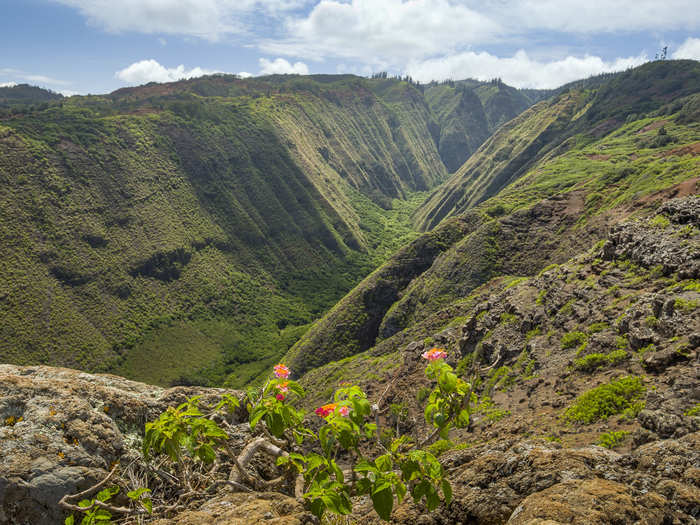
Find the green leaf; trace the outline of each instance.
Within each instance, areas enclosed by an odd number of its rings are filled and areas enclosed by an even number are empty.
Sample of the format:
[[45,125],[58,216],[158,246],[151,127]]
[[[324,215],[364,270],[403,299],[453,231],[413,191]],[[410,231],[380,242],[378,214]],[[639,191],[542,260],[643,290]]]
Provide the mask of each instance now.
[[141,495],[147,492],[151,492],[152,491],[148,488],[140,488],[133,491],[128,492],[127,495],[131,500],[138,500]]
[[457,382],[457,377],[454,373],[450,372],[444,371],[440,376],[438,383],[443,390],[448,393],[454,392],[456,390]]
[[443,479],[441,484],[442,486],[442,490],[445,500],[445,501],[448,505],[451,501],[453,496],[451,486],[448,480],[444,479]]
[[440,502],[439,496],[436,488],[431,485],[430,484],[426,494],[426,505],[428,510],[431,511],[435,509],[439,506]]
[[119,486],[115,486],[104,489],[97,494],[96,499],[102,502],[108,501],[111,497],[119,492]]
[[346,492],[342,492],[339,494],[338,509],[340,514],[346,515],[352,513],[352,505],[350,500]]
[[259,421],[267,412],[265,408],[261,406],[255,408],[253,412],[250,415],[249,423],[252,431],[257,425]]
[[313,515],[319,518],[321,518],[326,508],[324,501],[320,497],[311,501],[310,509]]
[[385,478],[381,478],[376,481],[375,485],[372,490],[372,493],[376,493],[381,492],[388,489],[390,490],[392,488],[392,484],[391,481]]
[[152,514],[153,510],[152,500],[149,498],[145,498],[140,501],[140,502],[146,509],[149,514]]
[[414,486],[411,492],[414,502],[418,503],[431,487],[430,483],[426,480],[423,480]]
[[370,463],[364,459],[360,459],[356,464],[354,468],[355,472],[377,472],[376,466]]
[[75,520],[73,515],[71,515],[67,517],[64,522],[64,525],[73,525],[75,524]]
[[400,503],[402,502],[405,496],[407,489],[406,490],[406,485],[400,481],[396,481],[394,485],[395,490],[398,501]]
[[380,518],[386,521],[390,520],[392,508],[393,508],[393,495],[391,490],[387,488],[378,492],[373,492],[371,495],[373,506]]
[[340,469],[335,461],[331,460],[330,464],[333,471],[335,475],[336,479],[339,483],[344,483],[344,477],[341,469]]
[[387,472],[391,471],[393,467],[393,463],[391,459],[391,454],[386,454],[376,458],[375,463],[377,467],[380,471]]

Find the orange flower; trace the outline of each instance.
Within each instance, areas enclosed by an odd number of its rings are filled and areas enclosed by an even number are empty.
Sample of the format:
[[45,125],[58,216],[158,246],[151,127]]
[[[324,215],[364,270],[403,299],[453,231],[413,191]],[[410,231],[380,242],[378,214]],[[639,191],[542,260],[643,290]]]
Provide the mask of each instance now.
[[273,369],[274,370],[274,374],[277,378],[281,378],[284,379],[288,378],[290,374],[290,370],[285,365],[280,363],[280,364],[275,365]]
[[284,393],[288,392],[289,388],[289,384],[288,380],[283,382],[276,385],[275,386],[277,389]]
[[337,405],[336,403],[332,403],[321,406],[314,411],[317,415],[324,418],[328,416],[335,411],[335,409]]
[[432,348],[432,349],[423,353],[422,357],[432,362],[447,357],[447,353],[443,350],[438,348]]

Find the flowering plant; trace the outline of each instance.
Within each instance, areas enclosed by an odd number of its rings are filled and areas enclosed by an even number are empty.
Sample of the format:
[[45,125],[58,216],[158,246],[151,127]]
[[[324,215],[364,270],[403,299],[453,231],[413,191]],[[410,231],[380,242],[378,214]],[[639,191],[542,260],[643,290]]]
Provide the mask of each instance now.
[[261,420],[265,422],[266,429],[276,438],[283,438],[287,429],[292,429],[292,435],[300,444],[306,431],[300,426],[303,419],[303,413],[295,409],[292,404],[293,398],[290,398],[291,393],[298,398],[304,397],[304,389],[296,382],[288,379],[291,370],[283,364],[278,364],[273,369],[274,378],[268,380],[261,389],[249,389],[247,393],[250,428],[254,430]]
[[435,348],[422,355],[429,363],[425,371],[427,378],[436,381],[436,386],[428,397],[428,401],[424,411],[426,421],[435,428],[435,433],[446,439],[449,431],[452,426],[460,428],[468,427],[470,420],[471,404],[478,400],[470,385],[458,377],[451,366],[442,360],[448,355],[443,350]]
[[[312,438],[320,444],[320,453],[313,452],[305,455],[295,452],[277,458],[278,465],[290,465],[299,472],[305,483],[304,497],[309,501],[312,512],[320,517],[326,511],[347,515],[352,511],[351,496],[368,495],[375,510],[382,519],[389,520],[395,500],[401,502],[409,491],[415,502],[423,501],[429,510],[436,508],[442,499],[449,502],[452,496],[451,488],[440,463],[430,452],[421,449],[405,435],[395,439],[387,450],[377,438],[375,444],[385,452],[376,458],[366,457],[362,442],[377,437],[377,408],[371,406],[365,393],[357,386],[349,385],[336,390],[332,402],[318,407],[314,412],[325,423]],[[460,426],[466,416],[453,408],[457,405],[462,406],[469,386],[459,379],[443,360],[448,355],[444,350],[432,349],[423,355],[430,362],[425,374],[438,382],[430,401],[437,408],[426,411],[428,423],[438,426],[440,434],[446,434],[456,415]],[[348,472],[343,472],[335,462],[339,454],[349,455],[355,466]],[[433,412],[437,409],[445,411],[439,414]],[[369,421],[374,411],[375,421]]]
[[[300,384],[290,379],[292,371],[283,363],[275,365],[269,378],[261,387],[249,389],[244,400],[252,436],[244,446],[235,452],[230,440],[236,415],[239,411],[239,399],[230,394],[224,394],[220,403],[201,410],[197,396],[165,412],[155,421],[147,424],[143,447],[144,459],[159,455],[159,465],[167,465],[166,456],[171,460],[168,476],[180,481],[180,487],[190,487],[187,498],[206,493],[223,484],[238,490],[269,490],[273,487],[289,490],[289,482],[296,478],[295,495],[306,500],[311,511],[319,518],[327,511],[339,514],[352,513],[352,497],[367,495],[380,518],[389,520],[395,502],[400,502],[408,495],[431,511],[443,501],[450,503],[452,492],[443,468],[434,455],[424,448],[438,434],[445,437],[451,428],[468,426],[472,394],[470,385],[461,380],[446,362],[447,352],[435,347],[422,355],[428,361],[425,374],[435,384],[425,409],[425,421],[434,428],[432,435],[418,444],[403,434],[386,445],[379,437],[380,411],[378,405],[371,405],[366,393],[358,386],[345,383],[335,391],[332,401],[316,408],[314,418],[322,423],[317,432],[304,427],[304,412],[295,407],[305,394]],[[252,459],[261,453],[274,457],[284,472],[275,480],[266,480],[255,473]],[[153,507],[154,513],[180,503],[182,491],[177,489],[169,496],[156,496],[165,504]],[[95,503],[102,511],[136,513],[144,511],[134,503],[130,509]],[[344,471],[336,461],[340,456],[348,465]],[[230,472],[224,474],[222,465],[231,465]],[[306,441],[303,454],[300,447]]]

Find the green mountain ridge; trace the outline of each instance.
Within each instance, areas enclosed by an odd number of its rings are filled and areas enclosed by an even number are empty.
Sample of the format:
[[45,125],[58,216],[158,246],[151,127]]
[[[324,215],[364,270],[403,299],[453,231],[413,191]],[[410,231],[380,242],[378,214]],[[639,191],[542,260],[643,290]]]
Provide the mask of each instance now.
[[[416,211],[416,221],[425,228],[435,227],[403,251],[419,251],[426,240],[450,231],[459,230],[427,269],[419,268],[409,281],[396,276],[404,263],[399,253],[351,292],[328,314],[314,325],[289,352],[287,360],[294,364],[345,359],[364,351],[358,367],[366,373],[374,368],[373,359],[393,352],[426,332],[426,326],[444,325],[459,316],[460,304],[476,289],[501,276],[532,276],[551,263],[560,263],[585,250],[604,236],[608,228],[633,214],[649,214],[667,197],[696,193],[700,167],[697,155],[700,136],[697,103],[700,91],[700,64],[694,61],[655,62],[610,78],[598,90],[566,91],[527,110],[500,129],[444,184]],[[631,118],[625,123],[616,107],[625,100]],[[392,289],[391,300],[371,301],[382,289]],[[324,367],[314,372],[314,377],[331,377],[332,372]],[[640,76],[651,79],[641,90],[635,87]],[[373,320],[369,334],[364,319],[369,315]],[[337,324],[333,319],[348,320]]]
[[652,62],[625,72],[570,84],[550,100],[541,102],[510,122],[491,137],[446,183],[436,190],[416,216],[417,225],[424,230],[432,228],[445,218],[465,211],[492,196],[529,171],[531,167],[551,153],[557,155],[557,148],[570,148],[578,142],[596,140],[618,128],[628,121],[640,119],[643,115],[662,108],[669,113],[677,112],[684,103],[683,98],[697,94],[700,75],[700,65],[696,60]]
[[[404,243],[415,237],[410,217],[423,194],[448,176],[435,141],[441,129],[418,86],[392,79],[370,80],[352,76],[276,76],[242,80],[232,76],[216,75],[200,79],[122,89],[108,95],[52,99],[51,93],[22,86],[3,88],[3,100],[19,99],[22,103],[0,109],[0,199],[3,284],[0,288],[0,361],[22,364],[40,363],[114,372],[154,383],[244,383],[286,351],[310,323]],[[155,370],[153,360],[164,363]]]
[[502,125],[517,116],[534,103],[548,95],[547,91],[541,90],[528,92],[505,85],[499,80],[484,82],[473,80],[464,80],[430,84],[424,89],[426,100],[440,123],[440,135],[438,145],[441,156],[449,172],[454,172],[477,150],[480,145]]

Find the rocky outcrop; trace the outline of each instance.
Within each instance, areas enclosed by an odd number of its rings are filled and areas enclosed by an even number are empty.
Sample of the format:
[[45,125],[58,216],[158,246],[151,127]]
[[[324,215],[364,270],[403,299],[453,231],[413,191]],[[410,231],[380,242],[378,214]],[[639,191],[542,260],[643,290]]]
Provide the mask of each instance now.
[[[700,258],[699,197],[669,200],[655,211],[656,216],[615,227],[606,241],[561,265],[552,265],[533,278],[496,278],[458,303],[442,310],[412,330],[414,340],[403,342],[398,351],[383,343],[366,356],[369,360],[386,353],[387,360],[401,363],[386,376],[389,384],[366,381],[388,405],[404,407],[409,423],[419,426],[422,419],[421,395],[429,392],[421,352],[435,345],[448,351],[447,362],[473,383],[480,400],[493,404],[477,408],[470,430],[451,432],[451,445],[466,449],[446,451],[440,458],[450,475],[455,497],[450,505],[428,516],[423,509],[408,502],[396,508],[393,517],[397,523],[442,524],[592,524],[605,523],[674,524],[696,523],[700,515],[700,417],[700,369],[698,365],[700,341],[700,293],[696,273]],[[638,381],[643,392],[626,414],[621,410],[585,421],[568,420],[565,413],[595,388],[626,377]],[[475,355],[484,371],[472,377],[470,370]],[[367,508],[362,519],[373,520],[371,510]],[[598,397],[587,406],[589,410],[604,399]],[[418,431],[419,437],[430,432],[424,428]],[[357,360],[352,365],[361,371]]]
[[105,477],[111,466],[139,446],[145,422],[153,420],[169,406],[176,406],[193,395],[201,395],[205,405],[218,400],[225,390],[182,387],[163,389],[109,375],[94,375],[61,368],[0,365],[0,524],[52,525],[63,522],[64,513],[57,504],[61,497],[87,488]]
[[[698,483],[700,452],[700,432],[676,440],[661,441],[641,447],[629,454],[620,454],[600,447],[564,448],[555,443],[533,440],[496,442],[449,454],[442,461],[448,469],[454,492],[454,502],[430,515],[411,503],[404,503],[395,510],[392,518],[395,523],[428,525],[447,524],[511,525],[608,524],[694,524],[700,515],[700,487]],[[366,519],[378,524],[367,508]]]
[[[700,227],[700,198],[692,197],[681,199],[672,199],[663,204],[659,210],[658,220],[650,227],[646,222],[634,222],[622,224],[614,228],[602,250],[603,257],[608,260],[617,259],[627,259],[646,268],[659,267],[665,276],[677,272],[681,279],[691,279],[700,277],[700,254],[696,244],[687,242],[688,238],[693,236],[693,227]],[[679,231],[677,235],[668,235],[665,229],[672,224],[686,227],[686,232]]]
[[304,509],[303,505],[295,499],[276,492],[244,494],[241,493],[226,494],[213,498],[203,504],[196,510],[186,510],[169,519],[161,519],[151,522],[152,525],[251,525],[261,523],[272,525],[299,525],[316,524],[317,520],[311,513]]

